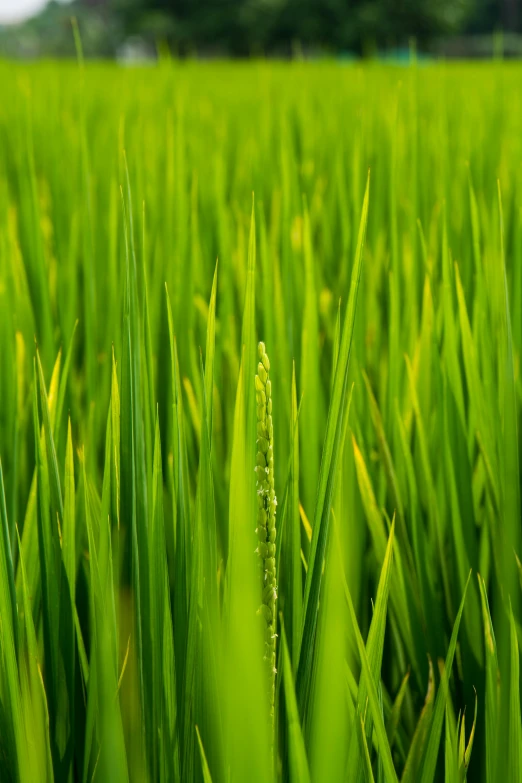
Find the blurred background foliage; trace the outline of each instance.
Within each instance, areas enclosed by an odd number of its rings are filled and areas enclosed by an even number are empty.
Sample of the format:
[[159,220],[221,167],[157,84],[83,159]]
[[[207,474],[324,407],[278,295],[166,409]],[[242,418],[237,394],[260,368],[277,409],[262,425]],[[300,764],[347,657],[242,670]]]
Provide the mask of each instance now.
[[415,38],[420,51],[430,54],[452,56],[491,56],[496,46],[492,33],[504,30],[503,48],[508,55],[519,55],[522,47],[517,34],[522,28],[521,0],[74,0],[67,2],[51,0],[40,14],[18,25],[0,28],[0,54],[10,57],[73,56],[74,48],[70,25],[70,16],[76,16],[80,25],[85,53],[89,57],[117,57],[121,59],[142,59],[155,57],[159,46],[179,56],[296,56],[302,53],[306,55],[371,56],[388,52],[398,57],[407,55],[410,38]]

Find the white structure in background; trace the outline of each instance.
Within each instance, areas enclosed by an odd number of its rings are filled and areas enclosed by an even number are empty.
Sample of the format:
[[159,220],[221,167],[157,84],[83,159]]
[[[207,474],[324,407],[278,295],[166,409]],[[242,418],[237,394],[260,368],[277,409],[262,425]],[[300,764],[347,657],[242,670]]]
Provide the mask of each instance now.
[[[42,11],[47,4],[48,0],[0,0],[0,25],[4,25],[20,23]],[[69,2],[69,0],[56,0],[59,2]]]

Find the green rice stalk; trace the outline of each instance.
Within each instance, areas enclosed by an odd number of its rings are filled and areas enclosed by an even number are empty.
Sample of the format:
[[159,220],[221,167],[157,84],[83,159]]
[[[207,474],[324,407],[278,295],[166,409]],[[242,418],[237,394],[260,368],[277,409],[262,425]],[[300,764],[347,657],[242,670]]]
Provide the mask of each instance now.
[[277,503],[274,484],[273,431],[272,412],[271,382],[269,378],[270,363],[266,351],[264,343],[260,342],[258,346],[259,362],[255,379],[257,414],[257,453],[256,457],[257,495],[258,506],[256,531],[259,541],[257,549],[261,563],[263,594],[262,604],[259,611],[266,623],[264,660],[268,670],[270,715],[272,722],[274,717],[276,642],[276,610],[277,592],[276,569],[276,525],[275,520]]

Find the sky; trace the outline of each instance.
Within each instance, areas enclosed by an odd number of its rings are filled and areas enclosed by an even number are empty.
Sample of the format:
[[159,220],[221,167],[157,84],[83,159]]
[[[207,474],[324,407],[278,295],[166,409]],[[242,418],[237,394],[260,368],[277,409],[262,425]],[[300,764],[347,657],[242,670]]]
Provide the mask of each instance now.
[[20,21],[33,15],[42,9],[46,4],[48,0],[0,0],[0,24]]

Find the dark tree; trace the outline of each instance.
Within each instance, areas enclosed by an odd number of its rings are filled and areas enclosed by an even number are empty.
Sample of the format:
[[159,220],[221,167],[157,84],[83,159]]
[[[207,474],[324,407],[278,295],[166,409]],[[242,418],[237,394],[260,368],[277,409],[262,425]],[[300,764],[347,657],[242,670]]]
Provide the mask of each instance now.
[[[411,37],[415,37],[421,46],[438,36],[469,29],[473,33],[503,25],[516,26],[518,0],[75,0],[67,5],[51,1],[38,19],[28,22],[33,41],[38,39],[41,52],[48,54],[71,53],[72,42],[68,20],[72,13],[78,17],[86,43],[86,54],[114,54],[123,41],[132,36],[139,36],[151,49],[160,41],[165,41],[176,53],[225,54],[243,56],[254,54],[290,54],[297,44],[307,50],[337,52],[363,52],[369,49],[405,46]],[[10,36],[11,46],[16,39]]]

